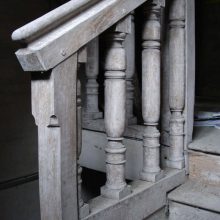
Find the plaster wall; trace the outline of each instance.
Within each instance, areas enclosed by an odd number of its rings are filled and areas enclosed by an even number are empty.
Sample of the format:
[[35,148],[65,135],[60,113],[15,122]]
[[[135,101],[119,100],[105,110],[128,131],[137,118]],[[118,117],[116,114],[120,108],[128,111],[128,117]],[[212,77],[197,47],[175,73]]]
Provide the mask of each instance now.
[[23,71],[14,53],[20,45],[11,41],[11,33],[17,28],[45,13],[49,10],[49,2],[42,0],[26,0],[20,1],[16,0],[0,1],[0,19],[1,23],[0,46],[0,122],[0,182],[20,177],[24,175],[28,175],[37,171],[37,132],[31,112],[30,81],[30,74]]
[[220,27],[219,29],[220,23],[220,0],[197,0],[196,3],[196,48],[196,53],[197,57],[196,62],[196,95],[202,97],[216,98],[214,99],[220,100],[220,89],[219,85],[220,77],[219,70],[220,72],[220,64],[219,60],[220,50]]

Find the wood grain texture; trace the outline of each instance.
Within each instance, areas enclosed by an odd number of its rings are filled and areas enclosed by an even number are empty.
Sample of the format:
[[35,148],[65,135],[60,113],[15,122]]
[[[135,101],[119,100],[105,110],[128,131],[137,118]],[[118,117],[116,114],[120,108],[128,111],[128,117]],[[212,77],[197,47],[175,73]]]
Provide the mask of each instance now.
[[[130,22],[130,16],[128,16],[120,22],[107,33],[105,37],[106,39],[106,45],[111,45],[106,48],[105,69],[105,115],[104,119],[108,143],[105,150],[106,154],[106,178],[107,180],[105,186],[101,188],[101,194],[107,198],[120,199],[128,195],[130,192],[129,188],[126,183],[125,178],[125,165],[126,161],[125,156],[126,149],[123,143],[123,138],[125,127],[126,109],[126,83],[125,79],[126,75],[125,73],[126,65],[126,55],[124,46],[124,42],[126,37],[126,33],[122,32],[127,30],[128,22]],[[117,27],[119,24],[119,28]]]
[[84,118],[89,119],[94,119],[103,118],[103,113],[99,111],[99,102],[98,104],[99,96],[99,85],[97,82],[97,80],[99,72],[99,39],[98,37],[90,41],[87,45],[87,49],[88,59],[86,65],[86,92],[84,111],[84,115],[83,113]]
[[184,170],[168,169],[164,172],[166,177],[162,179],[155,184],[149,182],[143,181],[133,181],[131,184],[132,190],[132,194],[119,201],[105,198],[101,196],[95,198],[90,201],[91,212],[89,216],[83,220],[110,220],[114,219],[121,220],[140,220],[144,219],[148,217],[156,211],[160,209],[166,205],[167,199],[166,193],[170,191],[181,184],[185,181],[185,174]]
[[160,116],[160,92],[161,94],[160,77],[161,73],[160,71],[161,57],[160,50],[161,32],[160,17],[161,13],[161,9],[160,5],[146,4],[144,8],[144,19],[143,30],[142,39],[143,37],[142,50],[142,111],[145,128],[143,136],[143,146],[144,152],[143,165],[143,169],[140,176],[142,180],[150,181],[155,182],[159,180],[163,176],[160,167],[160,133],[157,127],[159,122]]
[[195,181],[189,180],[188,181],[170,193],[169,193],[168,197],[171,201],[179,203],[198,208],[220,213],[220,188],[216,186],[208,185],[210,184],[205,184],[199,181]]
[[26,43],[32,42],[32,41],[49,32],[69,19],[75,16],[86,9],[87,8],[101,0],[82,0],[78,1],[76,0],[72,0],[53,10],[33,21],[27,24],[13,32],[12,37],[13,40],[18,41],[23,41]]
[[186,65],[186,88],[185,92],[186,92],[185,106],[185,110],[184,112],[186,116],[185,131],[186,131],[185,140],[185,148],[192,140],[193,127],[194,119],[194,115],[195,93],[195,0],[189,0],[191,1],[186,1],[186,48],[185,46],[186,54],[186,61],[185,59]]
[[134,106],[134,89],[135,91],[134,84],[134,75],[136,71],[135,62],[135,37],[135,21],[134,12],[133,12],[130,14],[131,18],[131,23],[130,21],[131,27],[131,33],[127,35],[126,39],[125,40],[125,46],[127,62],[126,75],[126,124],[137,124],[137,120],[136,116],[134,116],[133,108]]
[[219,144],[220,130],[214,127],[194,127],[193,132],[193,141],[188,146],[189,149],[202,152],[207,153],[215,154],[220,156],[220,149]]
[[76,106],[76,85],[77,63],[77,55],[74,55],[59,65],[50,72],[39,75],[33,75],[32,80],[32,112],[35,118],[36,123],[38,127],[39,167],[39,177],[40,196],[41,218],[43,220],[74,220],[78,219],[77,183],[77,157]]
[[[91,131],[87,130],[83,130],[82,135],[83,135],[82,142],[83,144],[82,153],[80,157],[80,164],[84,167],[95,170],[103,172],[106,172],[105,159],[105,146],[107,146],[108,141],[105,133]],[[126,158],[125,175],[126,179],[133,180],[139,179],[139,175],[142,168],[143,158],[143,152],[142,141],[133,139],[125,138],[124,137],[123,143],[125,144],[126,148]]]
[[170,58],[169,69],[170,74],[169,77],[169,104],[171,113],[170,124],[170,147],[169,154],[167,162],[168,167],[180,169],[184,168],[185,165],[184,160],[184,131],[185,115],[184,117],[183,112],[185,105],[185,0],[172,0],[170,5],[169,18],[169,60]]
[[25,71],[39,71],[48,70],[52,68],[61,62],[74,53],[80,48],[94,38],[99,35],[111,26],[124,17],[147,0],[102,0],[82,13],[70,19],[52,31],[46,33],[38,39],[32,42],[25,48],[20,49],[16,53],[21,65]]
[[170,211],[169,220],[177,220],[175,219],[182,220],[194,220],[192,219],[201,220],[215,220],[220,219],[220,214],[213,212],[197,208],[191,207],[193,206],[189,206],[182,204],[180,204],[175,202],[171,202],[169,203],[170,207]]
[[89,213],[89,207],[87,203],[85,203],[82,197],[82,172],[83,168],[80,166],[79,162],[79,158],[81,154],[82,148],[82,109],[81,102],[82,104],[81,95],[81,83],[79,79],[77,81],[77,161],[78,179],[77,191],[78,189],[78,195],[79,213],[79,217],[82,218],[88,215]]
[[195,180],[208,184],[218,186],[220,186],[220,156],[217,156],[204,153],[200,152],[193,151],[189,151],[189,169],[190,179]]

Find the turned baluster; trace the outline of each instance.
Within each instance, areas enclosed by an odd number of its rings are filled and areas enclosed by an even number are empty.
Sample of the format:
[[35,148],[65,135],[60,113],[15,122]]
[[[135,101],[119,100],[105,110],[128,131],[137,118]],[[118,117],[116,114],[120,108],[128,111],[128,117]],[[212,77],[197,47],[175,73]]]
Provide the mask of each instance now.
[[126,36],[125,45],[127,61],[126,74],[126,114],[127,124],[135,124],[137,123],[137,119],[134,115],[133,111],[134,101],[134,87],[133,80],[136,69],[135,68],[135,29],[134,16],[134,12],[132,12],[130,16],[131,16],[131,33]]
[[126,60],[124,45],[123,45],[126,35],[126,31],[127,23],[129,18],[126,18],[110,30],[106,36],[106,45],[109,46],[106,54],[105,67],[105,119],[104,117],[106,131],[108,142],[106,149],[106,174],[107,180],[105,185],[101,189],[101,194],[106,197],[116,199],[120,199],[129,194],[130,192],[130,187],[126,184],[125,177],[125,153],[126,149],[123,143],[123,135],[125,127],[125,122],[126,112],[125,108],[126,104],[126,82],[125,78]]
[[81,176],[82,172],[82,168],[79,163],[79,158],[81,153],[82,147],[82,116],[81,97],[81,83],[79,79],[77,82],[77,140],[78,147],[77,150],[77,157],[78,175],[78,201],[80,210],[79,211],[80,218],[83,218],[89,215],[89,205],[83,201],[82,196],[82,180]]
[[153,0],[150,4],[146,4],[144,8],[144,15],[145,19],[143,29],[143,41],[142,45],[143,49],[142,54],[142,112],[145,126],[143,138],[143,169],[141,173],[141,179],[154,182],[158,180],[163,177],[163,173],[160,167],[160,133],[157,128],[160,116],[160,68],[161,56],[160,52],[161,28],[160,23],[161,3],[156,4]]
[[84,113],[84,118],[87,119],[96,119],[103,118],[103,114],[99,111],[98,104],[98,92],[99,86],[97,82],[97,79],[99,71],[99,41],[98,37],[97,37],[87,44],[87,53],[86,74],[87,79],[86,88],[86,99]]
[[170,125],[170,145],[168,158],[167,163],[168,167],[176,168],[180,169],[184,168],[184,118],[183,113],[185,101],[185,45],[185,0],[172,0],[170,5],[169,24],[169,56],[170,63],[169,68],[170,72],[169,85],[169,102],[171,114]]

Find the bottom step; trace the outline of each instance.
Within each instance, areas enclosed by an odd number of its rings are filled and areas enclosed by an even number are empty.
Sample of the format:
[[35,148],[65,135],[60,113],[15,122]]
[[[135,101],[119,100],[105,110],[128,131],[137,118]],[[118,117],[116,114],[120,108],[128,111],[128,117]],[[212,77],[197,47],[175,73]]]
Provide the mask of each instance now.
[[169,216],[169,220],[220,220],[220,214],[208,211],[190,206],[181,204],[176,202],[172,202],[172,200],[169,204],[170,212]]
[[158,211],[162,209],[166,206],[167,198],[167,192],[168,192],[185,182],[185,170],[166,169],[164,171],[165,177],[158,181],[159,182],[154,183],[138,180],[130,183],[132,191],[132,193],[126,197],[121,200],[116,200],[110,199],[100,196],[97,197],[88,201],[90,208],[90,215],[82,220],[141,220],[145,219],[154,220],[163,220],[163,211]]
[[220,220],[220,188],[204,184],[199,182],[193,181],[187,181],[186,183],[179,187],[168,195],[169,203],[169,210],[170,214],[169,216],[169,220],[195,220],[193,219],[200,220]]

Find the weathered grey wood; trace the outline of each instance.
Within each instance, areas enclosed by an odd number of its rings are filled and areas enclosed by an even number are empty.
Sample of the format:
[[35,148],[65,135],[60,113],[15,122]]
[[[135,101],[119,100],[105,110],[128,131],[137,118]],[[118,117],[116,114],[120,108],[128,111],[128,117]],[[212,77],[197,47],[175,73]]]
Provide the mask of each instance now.
[[[185,152],[184,150],[185,162],[185,168],[188,173],[188,165],[187,146],[192,140],[193,121],[194,113],[193,109],[194,107],[194,100],[195,68],[195,35],[194,37],[195,29],[195,4],[194,0],[190,1],[186,1],[186,24],[185,31],[186,43],[185,50],[186,56],[185,63],[186,67],[185,72],[186,70],[185,85],[186,89],[185,90],[185,104],[184,108],[185,124],[184,130],[185,130],[184,142]],[[170,118],[169,99],[169,65],[170,58],[169,51],[169,47],[168,43],[169,35],[167,17],[167,9],[164,12],[163,28],[164,28],[163,32],[165,33],[163,43],[162,41],[163,48],[162,46],[163,51],[162,68],[163,73],[162,78],[163,78],[162,83],[162,113],[163,111],[162,118],[161,126],[162,131],[161,136],[161,141],[165,146],[170,146],[169,133],[170,128],[169,127]],[[172,0],[170,2],[172,5]],[[167,5],[169,6],[169,1]]]
[[186,86],[185,93],[185,106],[184,110],[185,120],[185,125],[184,129],[185,133],[184,140],[184,152],[185,164],[185,168],[187,175],[189,172],[189,162],[188,151],[187,151],[189,142],[192,142],[193,128],[194,120],[194,116],[195,94],[195,0],[190,0],[192,1],[186,1],[186,19],[185,24],[186,22],[185,33],[185,58],[185,88]]
[[[77,80],[77,161],[80,161],[79,160],[79,156],[80,158],[82,147],[82,126],[81,119],[82,121],[81,108],[81,84],[80,80]],[[78,169],[78,193],[79,207],[82,207],[84,203],[83,199],[82,201],[81,191],[81,187],[82,181],[81,177],[82,169],[78,162],[77,162]]]
[[88,58],[86,65],[86,76],[87,80],[86,85],[86,95],[85,100],[86,98],[83,115],[85,119],[94,119],[103,118],[103,113],[99,111],[98,102],[98,98],[99,84],[97,83],[97,79],[99,72],[99,39],[98,37],[93,40],[87,44],[87,48]]
[[93,199],[89,202],[91,209],[91,214],[83,220],[110,220],[114,219],[121,220],[142,220],[152,214],[166,205],[167,198],[166,193],[183,183],[185,180],[185,174],[184,170],[165,170],[165,178],[162,179],[155,184],[150,182],[142,181],[136,181],[132,182],[132,193],[123,199],[119,201],[106,198],[100,196]]
[[131,23],[130,21],[131,27],[131,33],[127,35],[125,42],[126,55],[127,59],[126,78],[126,116],[127,124],[135,124],[137,123],[137,119],[134,115],[133,109],[134,101],[134,87],[133,80],[136,69],[135,64],[135,29],[134,16],[134,12],[133,12],[130,14],[131,18]]
[[205,153],[194,151],[189,151],[189,169],[190,179],[195,180],[197,180],[207,184],[215,185],[220,187],[220,165],[219,167],[220,161],[220,156],[212,155]]
[[193,219],[200,220],[216,220],[220,219],[220,214],[197,208],[174,202],[170,202],[169,204],[170,210],[169,220],[177,220],[175,219],[182,220],[195,220]]
[[142,37],[143,39],[142,48],[143,46],[142,55],[142,111],[144,122],[145,128],[143,140],[144,153],[143,156],[143,169],[140,176],[142,180],[152,181],[154,182],[158,180],[164,176],[160,168],[160,133],[157,128],[160,116],[160,64],[161,60],[160,51],[161,30],[160,25],[160,19],[161,7],[160,5],[156,5],[152,2],[150,5],[146,4],[144,8],[144,12],[145,20],[143,26],[143,33]]
[[170,122],[170,118],[171,112],[170,114],[169,99],[169,55],[169,41],[168,43],[169,36],[168,17],[169,3],[168,0],[166,3],[166,7],[162,9],[161,23],[162,33],[163,33],[161,37],[162,42],[161,43],[162,47],[161,48],[162,52],[161,69],[162,72],[161,77],[161,88],[162,86],[161,93],[161,113],[162,111],[161,118],[161,144],[168,146],[170,146],[169,139]]
[[[39,71],[48,70],[52,68],[64,60],[95,37],[99,35],[107,29],[132,11],[147,0],[102,0],[89,9],[69,19],[62,24],[57,27],[52,31],[44,33],[41,37],[28,44],[28,46],[17,51],[16,54],[18,58],[21,65],[25,71]],[[22,36],[20,36],[21,31],[17,31],[19,36],[13,37],[16,40],[27,40]],[[26,27],[26,30],[33,26],[30,22]]]
[[183,113],[184,108],[185,104],[185,0],[172,0],[170,5],[169,22],[170,29],[169,32],[169,52],[170,58],[169,70],[170,74],[169,79],[169,103],[171,112],[170,127],[170,148],[167,163],[169,167],[181,169],[184,168],[184,125],[185,119]]
[[87,50],[87,46],[82,47],[77,53],[78,53],[78,63],[86,63],[88,59]]
[[[107,146],[108,142],[107,138],[105,133],[91,131],[89,130],[83,130],[82,134],[83,136],[82,141],[83,145],[82,149],[82,153],[80,157],[80,162],[81,166],[102,172],[106,172],[105,159],[105,146]],[[125,174],[125,178],[131,180],[135,180],[139,179],[139,176],[142,168],[143,160],[143,153],[142,140],[136,140],[132,138],[124,138],[123,143],[125,144],[126,148],[126,159]]]
[[130,15],[126,15],[128,16],[124,16],[121,20],[120,18],[120,21],[116,23],[117,24],[113,26],[112,25],[111,30],[115,32],[119,32],[128,34],[131,33],[131,27],[132,29],[131,21],[131,17]]
[[[105,150],[106,152],[106,176],[107,180],[105,186],[101,188],[101,194],[109,198],[120,199],[129,194],[130,190],[125,181],[125,153],[126,149],[123,143],[122,144],[125,127],[125,122],[126,112],[125,108],[126,102],[126,80],[125,82],[126,57],[125,50],[123,44],[126,37],[126,34],[122,32],[114,31],[118,28],[113,27],[106,35],[106,45],[110,45],[110,47],[106,49],[105,68],[105,119],[104,117],[106,131],[108,142]],[[123,23],[127,24],[127,20],[123,20],[123,21],[119,23],[120,27],[120,31],[124,29],[123,27]]]
[[207,210],[220,213],[220,188],[216,186],[212,186],[207,184],[202,183],[199,181],[194,181],[188,180],[188,181],[173,191],[168,195],[169,200],[174,201],[178,203],[182,203],[191,206]]
[[77,190],[78,188],[78,196],[79,210],[79,214],[80,218],[82,218],[86,217],[89,213],[89,205],[83,201],[82,196],[82,180],[81,176],[82,172],[82,168],[79,163],[79,159],[81,154],[82,148],[82,115],[81,96],[81,84],[80,80],[77,80],[77,155],[78,181]]
[[150,216],[144,219],[145,220],[169,220],[169,216],[167,214],[167,210],[166,206],[162,208],[163,209],[158,210]]
[[24,41],[25,43],[29,43],[43,35],[51,31],[55,28],[84,10],[90,7],[94,4],[101,0],[84,0],[76,1],[78,0],[74,0],[68,2],[57,8],[51,11],[37,19],[27,24],[13,32],[12,37],[13,40],[18,41]]
[[186,88],[185,92],[186,92],[185,108],[184,112],[186,116],[185,129],[185,148],[186,150],[188,144],[192,141],[193,126],[194,120],[194,113],[195,91],[195,0],[189,0],[191,1],[186,1],[186,48],[185,46],[186,53],[186,61],[185,59],[186,65]]
[[187,181],[187,182],[168,194],[169,204],[170,219],[174,220],[179,219],[185,220],[186,219],[210,220],[220,219],[220,187],[213,186],[200,182],[200,180],[196,181],[191,181]]
[[220,156],[219,138],[220,136],[220,129],[218,129],[214,127],[194,127],[193,136],[193,141],[188,146],[189,149],[202,152],[208,153],[215,154]]
[[41,218],[43,220],[74,220],[78,219],[77,185],[77,136],[76,127],[77,123],[76,114],[76,86],[77,64],[77,55],[74,55],[56,67],[50,72],[39,75],[40,74],[34,74],[32,78],[32,112],[35,118],[35,121],[38,127],[39,167],[39,180],[40,196]]
[[155,5],[157,5],[163,8],[164,6],[165,8],[165,1],[167,0],[152,0],[152,3]]
[[[124,137],[127,137],[136,139],[141,140],[143,139],[143,135],[142,135],[144,130],[144,126],[142,125],[128,125],[125,130]],[[104,120],[102,119],[98,119],[96,120],[83,120],[83,128],[94,131],[103,132],[105,131],[104,122]]]

